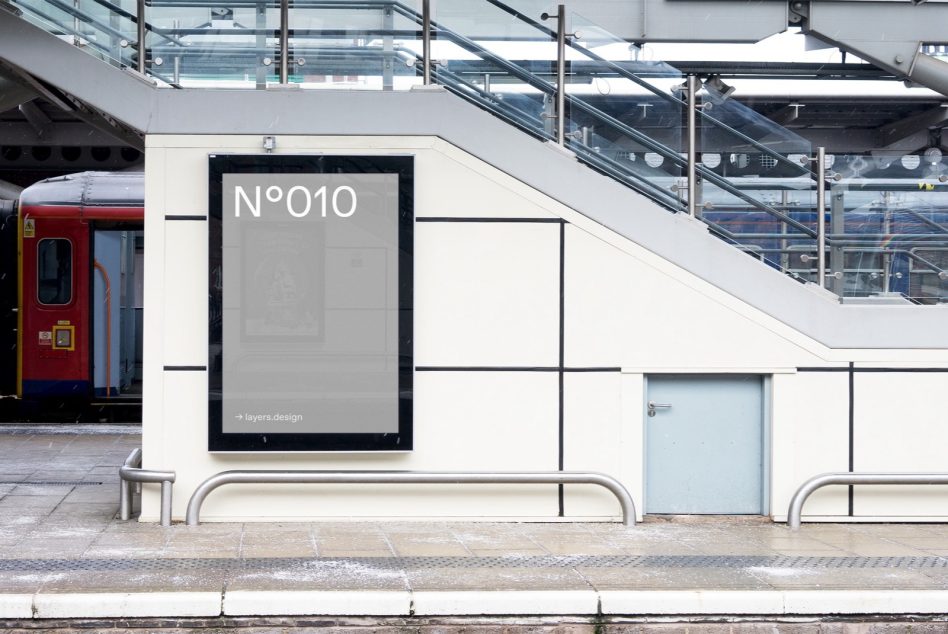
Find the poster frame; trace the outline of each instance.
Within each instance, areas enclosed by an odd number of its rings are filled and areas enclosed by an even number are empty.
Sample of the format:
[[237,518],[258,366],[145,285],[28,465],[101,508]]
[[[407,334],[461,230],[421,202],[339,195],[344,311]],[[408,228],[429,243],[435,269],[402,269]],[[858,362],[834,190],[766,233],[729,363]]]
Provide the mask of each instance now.
[[[210,154],[208,158],[208,234],[209,256],[208,297],[209,304],[208,337],[208,452],[344,452],[411,451],[413,446],[413,264],[414,214],[414,157],[403,155],[293,155],[271,154]],[[223,309],[222,232],[223,174],[269,174],[396,174],[398,178],[398,433],[227,433],[223,432],[222,357]]]

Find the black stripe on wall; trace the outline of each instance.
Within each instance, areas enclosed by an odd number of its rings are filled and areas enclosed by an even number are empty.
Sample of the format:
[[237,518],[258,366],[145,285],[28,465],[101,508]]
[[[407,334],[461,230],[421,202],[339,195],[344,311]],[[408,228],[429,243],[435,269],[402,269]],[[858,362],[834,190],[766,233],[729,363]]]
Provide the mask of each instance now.
[[[558,469],[563,472],[565,463],[564,383],[565,347],[565,224],[561,224],[559,235],[559,336],[558,346],[559,350],[558,357],[559,366],[558,371]],[[558,509],[560,518],[565,515],[564,502],[564,485],[558,484]]]
[[550,224],[565,224],[566,220],[559,218],[514,218],[492,217],[416,217],[416,222],[459,223],[527,223]]
[[855,367],[852,362],[849,367],[829,367],[825,368],[813,367],[798,367],[796,372],[844,372],[867,373],[948,373],[948,368],[918,367],[901,368],[895,367]]
[[206,221],[208,217],[201,215],[165,215],[165,221]]
[[[851,474],[854,470],[854,379],[855,375],[854,370],[854,363],[850,362],[849,366],[848,383],[848,469]],[[854,514],[854,489],[853,485],[848,485],[848,514],[851,518]]]
[[164,371],[206,371],[207,367],[203,365],[166,365],[163,367]]
[[421,372],[557,372],[561,371],[567,373],[598,373],[621,372],[621,367],[599,367],[595,366],[585,367],[530,366],[416,366],[415,370]]

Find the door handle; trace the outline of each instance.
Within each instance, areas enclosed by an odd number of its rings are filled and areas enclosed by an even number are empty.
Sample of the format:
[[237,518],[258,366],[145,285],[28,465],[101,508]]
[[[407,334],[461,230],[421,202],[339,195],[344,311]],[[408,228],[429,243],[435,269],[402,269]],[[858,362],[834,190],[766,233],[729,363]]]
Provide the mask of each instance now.
[[647,406],[647,413],[649,417],[655,417],[657,409],[670,409],[673,405],[669,403],[657,403],[653,401],[648,401]]

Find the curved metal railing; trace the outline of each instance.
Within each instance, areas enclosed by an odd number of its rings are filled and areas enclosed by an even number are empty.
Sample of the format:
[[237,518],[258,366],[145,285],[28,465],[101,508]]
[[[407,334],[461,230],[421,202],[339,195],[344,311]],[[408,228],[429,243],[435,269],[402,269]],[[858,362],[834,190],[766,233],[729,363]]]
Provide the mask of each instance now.
[[788,512],[788,525],[790,529],[795,530],[800,529],[803,505],[811,494],[823,487],[833,485],[862,485],[866,484],[889,485],[919,485],[948,484],[948,473],[901,473],[897,472],[887,473],[834,472],[821,474],[811,478],[804,482],[792,497]]
[[190,526],[199,525],[201,509],[208,495],[219,487],[229,484],[312,483],[332,484],[347,483],[372,484],[417,484],[421,483],[434,484],[588,484],[602,486],[615,495],[622,508],[623,522],[627,527],[635,524],[635,508],[633,500],[626,488],[616,478],[597,472],[439,472],[417,471],[313,471],[265,470],[232,470],[218,473],[205,480],[196,488],[189,501],[186,513],[186,523]]

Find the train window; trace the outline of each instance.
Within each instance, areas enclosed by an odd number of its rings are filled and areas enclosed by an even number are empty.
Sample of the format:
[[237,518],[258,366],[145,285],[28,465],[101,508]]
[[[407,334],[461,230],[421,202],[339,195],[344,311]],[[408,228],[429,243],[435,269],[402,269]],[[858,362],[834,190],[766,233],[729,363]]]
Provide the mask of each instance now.
[[72,245],[67,239],[42,239],[38,245],[38,299],[41,304],[54,305],[68,304],[72,298]]

